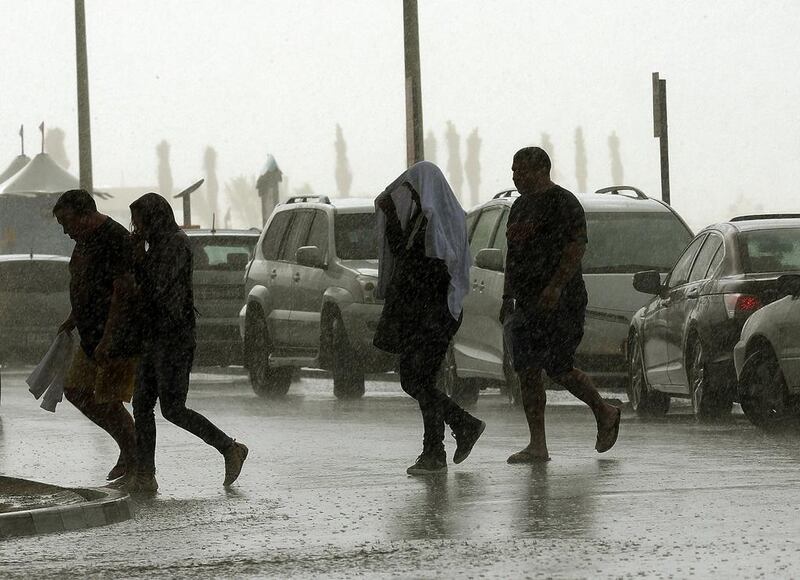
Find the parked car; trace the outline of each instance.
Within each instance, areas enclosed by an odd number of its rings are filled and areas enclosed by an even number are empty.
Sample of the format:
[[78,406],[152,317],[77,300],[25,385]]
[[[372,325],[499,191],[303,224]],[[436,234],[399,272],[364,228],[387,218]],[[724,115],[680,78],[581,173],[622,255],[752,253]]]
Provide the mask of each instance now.
[[629,398],[635,411],[642,416],[658,416],[667,413],[671,396],[690,398],[695,414],[702,418],[716,418],[729,414],[737,395],[733,351],[746,320],[763,306],[775,300],[778,288],[777,281],[783,273],[800,270],[800,216],[743,216],[705,228],[693,239],[663,282],[658,271],[639,272],[634,278],[634,287],[653,296],[652,300],[637,312],[632,321],[628,340]]
[[330,199],[325,196],[301,196],[291,198],[274,210],[257,245],[254,259],[248,268],[245,281],[246,303],[240,314],[240,329],[244,340],[246,364],[254,391],[261,396],[270,397],[284,395],[290,387],[293,368],[302,367],[325,369],[332,371],[334,394],[340,398],[355,398],[364,395],[364,373],[390,371],[394,363],[393,357],[373,347],[372,341],[383,303],[375,297],[378,252],[373,201],[369,199]]
[[195,307],[198,312],[196,334],[197,346],[194,364],[216,364],[224,366],[243,363],[243,351],[238,316],[244,300],[244,276],[247,265],[252,258],[260,233],[258,229],[247,230],[187,229],[187,233],[193,250],[193,288]]
[[17,363],[37,363],[46,352],[54,338],[59,324],[65,320],[70,312],[69,283],[69,258],[64,256],[25,254],[21,255],[0,255],[0,364]]
[[[664,272],[668,270],[692,236],[690,229],[672,208],[632,187],[618,186],[576,196],[585,210],[589,242],[583,261],[583,275],[589,298],[583,340],[576,354],[577,365],[598,381],[622,386],[627,376],[624,348],[632,315],[649,298],[630,287],[632,275],[644,267]],[[496,194],[493,199],[470,211],[467,218],[471,251],[474,263],[471,269],[471,290],[464,302],[464,318],[446,358],[441,380],[443,389],[468,405],[476,400],[480,388],[489,384],[499,384],[513,402],[519,401],[519,388],[498,318],[504,286],[504,265],[506,249],[506,226],[510,208],[518,194],[514,189]]]
[[[779,427],[790,421],[795,422],[800,415],[800,274],[782,276],[778,281],[778,299],[751,316],[745,324],[739,341],[734,349],[734,359],[738,381],[739,401],[746,416],[755,425],[767,431]],[[800,271],[800,235],[793,242],[793,250],[795,271]]]

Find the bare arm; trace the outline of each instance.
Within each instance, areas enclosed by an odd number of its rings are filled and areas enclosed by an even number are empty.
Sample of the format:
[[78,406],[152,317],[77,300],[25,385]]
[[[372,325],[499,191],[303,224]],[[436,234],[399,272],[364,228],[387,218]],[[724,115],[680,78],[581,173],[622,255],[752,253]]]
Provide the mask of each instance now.
[[586,242],[581,239],[573,241],[566,245],[562,254],[558,269],[553,277],[548,284],[561,290],[570,281],[577,271],[581,263],[582,258],[585,253],[586,247]]
[[123,318],[122,314],[125,307],[132,297],[134,290],[134,282],[133,275],[128,272],[114,279],[113,284],[113,290],[109,312],[104,329],[103,336],[94,353],[97,362],[103,364],[108,361],[112,338],[116,329],[120,325]]

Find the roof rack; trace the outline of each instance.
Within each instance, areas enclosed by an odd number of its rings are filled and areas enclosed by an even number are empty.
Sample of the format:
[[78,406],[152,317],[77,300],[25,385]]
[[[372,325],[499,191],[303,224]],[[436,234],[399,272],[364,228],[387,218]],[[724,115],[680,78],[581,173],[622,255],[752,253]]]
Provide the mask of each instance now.
[[497,199],[506,197],[510,197],[513,195],[518,193],[519,192],[515,189],[510,189],[512,190],[506,190],[496,194],[493,197],[493,199]]
[[326,195],[315,195],[308,195],[294,196],[290,197],[285,203],[287,204],[308,202],[310,200],[315,200],[321,203],[327,204],[331,204],[329,197]]
[[632,196],[619,193],[625,191],[627,191],[635,193],[636,199],[649,199],[647,195],[636,187],[619,185],[621,186],[612,186],[599,189],[594,193],[601,194],[605,194],[609,193],[617,195],[624,195],[627,197],[632,197]]
[[763,214],[757,215],[755,214],[738,216],[734,217],[729,220],[731,222],[737,222],[754,220],[767,219],[796,219],[800,218],[800,214],[790,214]]

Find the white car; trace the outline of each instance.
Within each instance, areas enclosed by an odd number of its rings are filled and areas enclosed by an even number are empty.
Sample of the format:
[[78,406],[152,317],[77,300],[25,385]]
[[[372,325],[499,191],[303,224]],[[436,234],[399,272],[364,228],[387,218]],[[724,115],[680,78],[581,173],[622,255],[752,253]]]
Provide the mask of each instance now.
[[[667,273],[694,235],[674,209],[631,186],[613,186],[593,193],[575,194],[586,214],[589,243],[582,264],[588,299],[584,336],[576,355],[577,365],[599,382],[621,387],[627,379],[625,348],[632,315],[652,297],[633,289],[631,282],[634,274],[643,269]],[[520,194],[512,190],[496,194],[493,199],[467,212],[467,222],[473,265],[470,272],[471,291],[465,299],[463,321],[447,354],[439,386],[464,404],[472,404],[477,400],[479,389],[488,384],[496,384],[507,393],[512,402],[519,403],[519,388],[498,318],[503,293],[506,244],[506,224],[511,206]]]
[[[734,348],[734,360],[738,381],[739,401],[746,416],[755,425],[766,430],[778,427],[798,416],[800,396],[800,275],[784,275],[779,280],[779,294],[784,296],[754,313],[743,327],[740,340]],[[800,252],[800,240],[797,247]]]

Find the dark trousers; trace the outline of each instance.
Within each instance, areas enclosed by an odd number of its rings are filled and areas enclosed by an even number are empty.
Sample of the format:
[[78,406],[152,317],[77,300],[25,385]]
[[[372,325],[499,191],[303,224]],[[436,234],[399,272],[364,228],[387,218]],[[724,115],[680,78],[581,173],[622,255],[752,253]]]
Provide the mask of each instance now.
[[420,336],[400,352],[398,359],[398,369],[402,389],[419,403],[424,425],[423,452],[444,454],[444,439],[445,423],[455,430],[473,418],[436,387],[437,376],[448,347],[452,333],[443,332],[436,335]]
[[195,435],[221,452],[234,441],[200,414],[186,407],[190,373],[194,352],[194,344],[188,346],[157,342],[146,344],[140,363],[137,386],[133,399],[133,407],[136,431],[139,470],[145,472],[155,472],[156,429],[154,411],[156,400],[159,399],[162,414],[165,419]]

